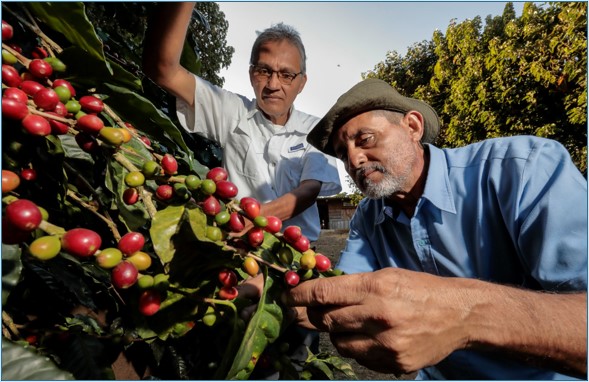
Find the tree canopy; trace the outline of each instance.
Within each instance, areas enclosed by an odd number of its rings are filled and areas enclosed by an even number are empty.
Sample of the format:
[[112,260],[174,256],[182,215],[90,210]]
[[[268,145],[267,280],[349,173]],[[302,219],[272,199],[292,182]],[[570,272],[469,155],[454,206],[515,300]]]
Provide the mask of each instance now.
[[445,34],[435,30],[431,41],[423,41],[410,46],[405,57],[394,51],[387,53],[385,60],[375,65],[374,69],[363,74],[363,78],[379,78],[388,82],[406,96],[418,98],[430,103],[437,110],[443,126],[436,143],[440,146],[455,147],[494,137],[526,134],[554,139],[562,143],[569,151],[578,168],[587,175],[587,2],[552,2],[547,4],[525,3],[521,17],[516,17],[512,3],[507,3],[501,16],[487,16],[484,23],[480,16],[458,23],[452,20]]

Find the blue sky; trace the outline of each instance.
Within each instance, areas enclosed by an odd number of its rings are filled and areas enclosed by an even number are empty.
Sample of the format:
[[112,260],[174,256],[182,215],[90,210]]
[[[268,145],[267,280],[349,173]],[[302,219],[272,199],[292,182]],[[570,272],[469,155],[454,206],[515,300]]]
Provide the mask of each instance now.
[[[453,18],[459,22],[479,16],[484,20],[487,15],[497,16],[503,13],[506,2],[239,2],[218,2],[229,23],[227,43],[235,48],[231,66],[220,73],[225,79],[225,89],[253,98],[253,94],[247,73],[251,48],[256,36],[256,30],[260,31],[275,23],[282,22],[294,26],[300,33],[307,52],[307,85],[295,102],[296,108],[307,113],[322,117],[342,93],[361,80],[361,75],[385,59],[387,52],[394,51],[404,56],[409,46],[424,40],[430,40],[436,28],[444,33]],[[524,2],[514,2],[517,16],[521,16]]]

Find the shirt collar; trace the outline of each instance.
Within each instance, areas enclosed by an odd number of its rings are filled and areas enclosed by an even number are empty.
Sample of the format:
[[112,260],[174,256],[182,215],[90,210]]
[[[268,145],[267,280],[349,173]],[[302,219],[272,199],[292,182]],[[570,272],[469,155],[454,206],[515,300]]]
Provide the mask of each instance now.
[[456,209],[449,179],[448,168],[446,158],[442,150],[432,145],[426,144],[426,150],[429,149],[430,156],[429,165],[424,191],[422,198],[429,200],[432,204],[441,210],[452,213],[456,213]]
[[[442,150],[432,145],[426,144],[426,150],[429,150],[430,156],[428,171],[424,191],[420,199],[427,199],[433,205],[439,209],[451,213],[456,213],[456,208],[454,202],[452,191],[450,185],[446,158]],[[384,222],[387,215],[387,209],[389,209],[389,216],[399,213],[398,209],[387,206],[384,199],[374,200],[378,212],[375,221],[376,225]],[[419,206],[423,202],[418,202]]]
[[[303,123],[300,123],[299,119],[298,110],[296,110],[294,104],[290,108],[289,118],[284,126],[286,131],[295,131],[299,133],[306,134],[308,133]],[[251,107],[247,114],[247,119],[258,118],[258,121],[262,121],[272,126],[272,122],[268,120],[257,106],[257,102],[253,102]]]

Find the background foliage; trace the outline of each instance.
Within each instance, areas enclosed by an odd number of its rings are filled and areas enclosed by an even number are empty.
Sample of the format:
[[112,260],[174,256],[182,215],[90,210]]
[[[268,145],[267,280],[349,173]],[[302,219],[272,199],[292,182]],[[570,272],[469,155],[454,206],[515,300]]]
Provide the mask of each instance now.
[[374,69],[363,74],[363,78],[379,78],[388,82],[405,95],[421,99],[431,104],[437,111],[442,123],[442,130],[435,144],[444,147],[456,147],[493,137],[528,134],[555,139],[568,149],[576,165],[587,176],[587,2],[551,2],[546,4],[525,3],[522,15],[516,18],[512,3],[508,3],[500,16],[487,16],[484,25],[480,16],[459,23],[451,22],[445,34],[440,31],[434,32],[432,40],[419,42],[410,47],[404,57],[393,51],[388,53],[385,60],[375,65]]

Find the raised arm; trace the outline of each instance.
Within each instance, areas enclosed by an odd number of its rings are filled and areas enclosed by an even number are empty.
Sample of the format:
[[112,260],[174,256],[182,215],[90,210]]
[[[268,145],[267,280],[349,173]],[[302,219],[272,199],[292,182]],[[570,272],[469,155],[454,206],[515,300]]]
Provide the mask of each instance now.
[[158,4],[152,19],[148,26],[144,43],[143,70],[154,82],[177,97],[182,99],[191,106],[194,102],[195,82],[193,75],[179,64],[188,28],[195,2],[163,2]]

